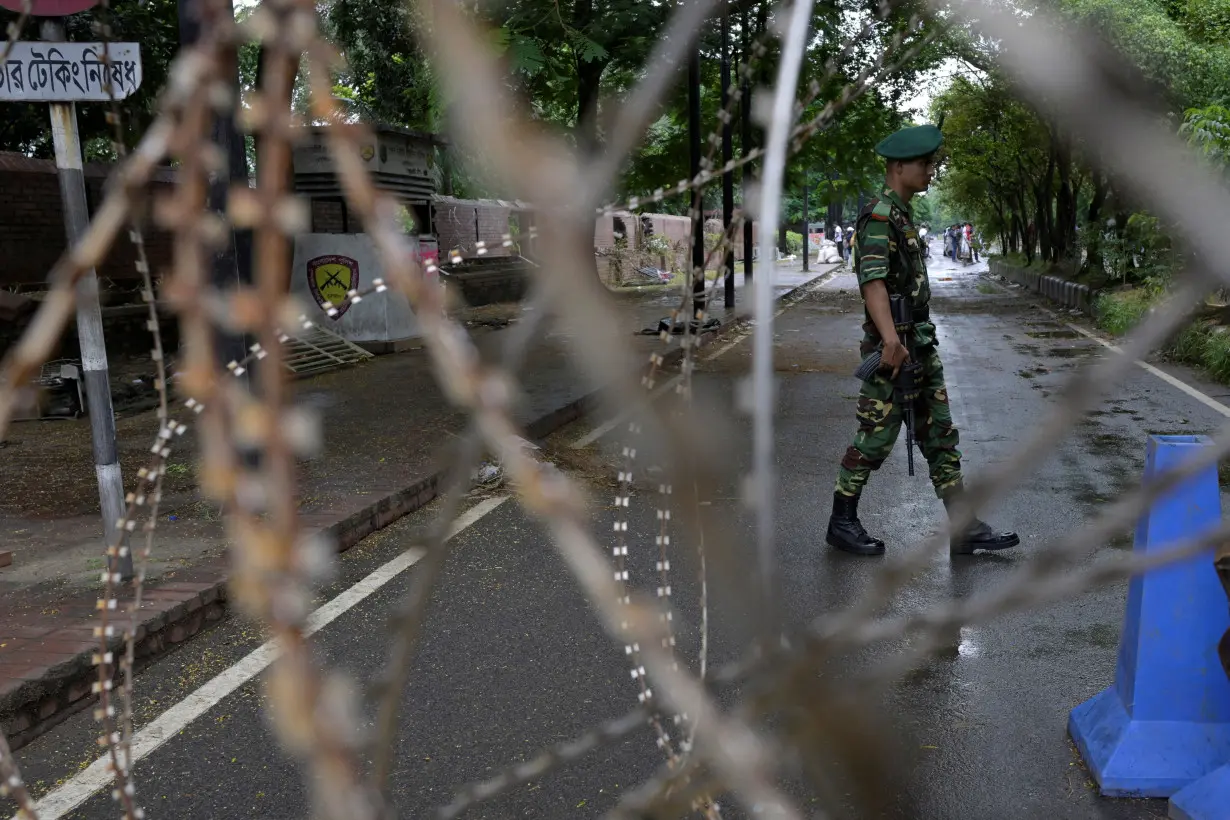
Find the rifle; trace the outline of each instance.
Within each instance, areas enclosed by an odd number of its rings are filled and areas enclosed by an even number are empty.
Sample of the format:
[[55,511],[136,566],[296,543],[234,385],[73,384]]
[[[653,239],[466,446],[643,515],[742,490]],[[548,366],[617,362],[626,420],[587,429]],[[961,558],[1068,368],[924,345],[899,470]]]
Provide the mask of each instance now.
[[[913,452],[915,440],[915,403],[922,391],[919,384],[922,366],[917,360],[913,342],[914,328],[910,298],[891,293],[889,297],[891,314],[898,337],[907,350],[910,358],[901,367],[894,383],[894,400],[901,404],[906,434],[908,474],[914,476]],[[868,355],[855,372],[855,376],[863,381],[871,380],[881,369],[882,346]]]

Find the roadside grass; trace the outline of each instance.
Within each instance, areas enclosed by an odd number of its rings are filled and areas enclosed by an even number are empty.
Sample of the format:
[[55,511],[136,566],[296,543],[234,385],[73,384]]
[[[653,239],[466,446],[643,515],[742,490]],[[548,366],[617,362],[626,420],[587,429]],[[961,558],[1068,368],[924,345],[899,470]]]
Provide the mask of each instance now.
[[1122,336],[1138,323],[1157,300],[1144,290],[1129,290],[1099,296],[1095,306],[1096,321],[1099,327],[1114,336]]
[[[1185,326],[1162,351],[1171,360],[1199,367],[1218,382],[1230,384],[1230,328],[1209,320],[1198,319]],[[1143,319],[1150,309],[1164,298],[1164,294],[1155,294],[1143,289],[1136,289],[1101,295],[1098,299],[1095,308],[1096,322],[1099,328],[1114,336],[1122,336]]]

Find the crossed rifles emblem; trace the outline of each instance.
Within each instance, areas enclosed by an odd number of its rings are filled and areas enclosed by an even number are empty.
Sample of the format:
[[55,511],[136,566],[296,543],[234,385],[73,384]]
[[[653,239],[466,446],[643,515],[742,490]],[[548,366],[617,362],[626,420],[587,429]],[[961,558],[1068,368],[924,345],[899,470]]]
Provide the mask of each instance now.
[[338,320],[351,306],[347,299],[347,293],[359,287],[359,267],[357,261],[349,257],[338,255],[327,255],[314,258],[308,261],[306,270],[309,289],[322,310],[327,302],[338,311],[331,318]]

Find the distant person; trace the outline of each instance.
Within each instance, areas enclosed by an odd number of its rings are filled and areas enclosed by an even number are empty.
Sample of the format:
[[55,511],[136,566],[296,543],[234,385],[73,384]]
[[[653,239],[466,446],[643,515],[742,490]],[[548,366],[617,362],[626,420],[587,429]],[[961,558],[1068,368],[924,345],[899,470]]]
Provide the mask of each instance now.
[[[935,155],[942,143],[942,132],[934,124],[903,129],[881,141],[874,150],[886,160],[886,180],[882,192],[863,209],[853,230],[857,238],[852,262],[865,304],[864,336],[860,347],[863,357],[879,350],[882,368],[862,382],[856,409],[858,429],[840,461],[826,537],[829,545],[852,554],[872,556],[885,553],[885,542],[869,535],[856,513],[860,496],[871,474],[889,456],[903,424],[903,409],[898,398],[902,389],[919,390],[914,406],[918,444],[927,461],[934,491],[948,509],[965,492],[957,432],[952,420],[935,327],[929,314],[930,282],[918,244],[910,206],[912,197],[927,190],[935,170]],[[950,554],[967,556],[978,550],[1000,550],[1018,545],[1020,538],[1014,533],[997,531],[975,518],[968,527],[950,534]],[[891,309],[894,299],[904,300],[909,323],[903,331],[910,345],[902,344]],[[881,498],[880,504],[895,504],[899,514],[916,517],[903,494],[897,498]],[[915,519],[916,527],[924,527],[924,520]]]
[[846,261],[846,250],[843,242],[844,234],[843,228],[840,224],[836,224],[834,228],[833,237],[840,257],[843,263]]

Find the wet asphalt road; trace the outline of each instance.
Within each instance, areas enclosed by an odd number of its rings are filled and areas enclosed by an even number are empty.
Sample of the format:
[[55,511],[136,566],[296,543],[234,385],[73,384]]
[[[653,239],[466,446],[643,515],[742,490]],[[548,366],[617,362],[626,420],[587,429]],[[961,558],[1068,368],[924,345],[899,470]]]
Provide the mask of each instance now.
[[[509,501],[457,537],[407,695],[392,791],[400,817],[428,816],[462,785],[628,711],[637,700],[622,649],[610,642],[538,526]],[[1066,735],[1067,712],[1112,681],[1126,588],[1118,585],[1064,603],[963,628],[950,649],[875,697],[900,756],[892,765],[898,788],[882,811],[854,816],[905,818],[1102,818],[1118,820],[1165,816],[1165,801],[1104,800],[1097,797]],[[849,277],[838,277],[782,314],[777,329],[778,602],[783,620],[797,625],[860,600],[879,561],[837,554],[822,543],[836,465],[855,427],[853,404],[861,307]],[[968,477],[1008,461],[1030,427],[1054,407],[1058,387],[1105,350],[1068,330],[1028,299],[978,277],[982,267],[956,268],[937,256],[932,265],[933,308]],[[1039,470],[985,516],[997,526],[1018,530],[1024,543],[1010,554],[959,561],[939,558],[883,611],[905,614],[1003,582],[1036,546],[1070,532],[1117,492],[1140,479],[1147,433],[1211,433],[1221,419],[1214,412],[1136,367],[1102,406],[1079,423]],[[279,750],[261,714],[265,699],[257,680],[246,684],[137,766],[138,793],[151,818],[303,818],[308,816],[302,770]],[[653,734],[646,728],[466,814],[485,818],[598,816],[661,765]],[[260,644],[258,631],[236,616],[151,666],[138,677],[138,724],[144,723]],[[920,457],[918,477],[908,478],[901,444],[868,486],[861,509],[863,521],[895,550],[911,549],[943,522]],[[412,568],[313,638],[319,655],[366,686],[382,666],[388,608],[408,588]],[[94,722],[82,713],[18,753],[28,781],[42,794],[78,771],[96,755]],[[594,422],[582,422],[554,437],[552,454],[593,489],[595,533],[609,539],[614,455],[621,444],[614,435],[581,452],[564,452]],[[405,518],[342,556],[340,578],[322,602],[420,539],[433,510]],[[688,554],[678,556],[671,580],[678,651],[694,670],[699,640],[699,590]],[[713,583],[710,665],[740,658],[754,616]],[[630,576],[644,587],[655,584],[655,493],[642,491],[629,507]],[[750,348],[746,342],[702,366],[697,387],[708,400],[729,405],[734,380],[748,371]],[[750,543],[750,522],[737,518],[737,483],[723,480],[708,490],[702,511],[736,544]],[[839,679],[880,668],[904,645],[894,641],[829,665],[816,674]],[[746,423],[706,427],[715,454],[738,467],[749,463]],[[66,817],[115,817],[109,795],[99,793]],[[786,788],[806,810],[816,796],[792,781]],[[1131,548],[1126,532],[1097,552]],[[725,687],[718,698],[733,706],[741,692]]]

